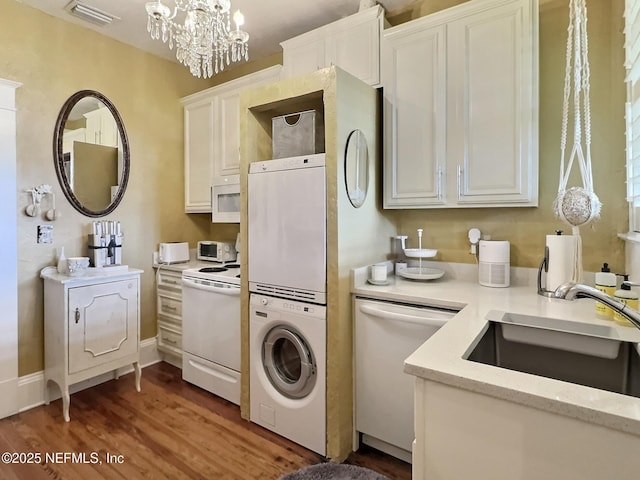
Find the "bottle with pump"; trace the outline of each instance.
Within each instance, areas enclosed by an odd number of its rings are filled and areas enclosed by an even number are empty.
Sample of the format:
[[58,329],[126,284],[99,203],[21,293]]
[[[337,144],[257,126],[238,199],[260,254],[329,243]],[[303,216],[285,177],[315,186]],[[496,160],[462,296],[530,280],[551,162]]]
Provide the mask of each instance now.
[[[595,272],[595,288],[605,293],[610,296],[615,296],[616,288],[617,283],[616,278],[616,274],[611,272],[608,263],[604,263],[600,272]],[[611,308],[600,302],[596,302],[595,307],[595,313],[600,318],[612,320],[614,315],[614,311]]]
[[[626,304],[628,307],[638,311],[638,300],[639,296],[631,290],[631,286],[628,282],[628,275],[624,275],[624,280],[621,285],[621,288],[615,292],[615,299]],[[617,323],[626,326],[634,326],[625,317],[618,312],[614,310],[613,320]]]

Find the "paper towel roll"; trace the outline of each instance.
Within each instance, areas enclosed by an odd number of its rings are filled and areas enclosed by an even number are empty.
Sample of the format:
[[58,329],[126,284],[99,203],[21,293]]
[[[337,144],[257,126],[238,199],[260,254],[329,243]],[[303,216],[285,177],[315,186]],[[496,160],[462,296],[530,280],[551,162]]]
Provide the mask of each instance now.
[[548,268],[546,276],[546,289],[553,291],[560,285],[567,282],[580,282],[582,271],[581,264],[582,260],[581,258],[580,237],[575,235],[546,235],[546,245],[549,251]]

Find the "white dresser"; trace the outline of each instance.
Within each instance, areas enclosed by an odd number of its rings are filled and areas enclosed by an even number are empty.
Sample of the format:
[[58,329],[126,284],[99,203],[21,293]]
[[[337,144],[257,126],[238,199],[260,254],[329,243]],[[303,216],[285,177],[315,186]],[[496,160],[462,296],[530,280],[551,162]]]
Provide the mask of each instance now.
[[133,365],[136,378],[136,388],[139,392],[141,371],[139,363],[140,285],[141,270],[130,268],[122,271],[105,273],[103,269],[90,269],[84,276],[74,277],[59,274],[53,269],[44,269],[40,276],[44,279],[45,403],[50,403],[50,382],[56,383],[62,395],[64,420],[69,422],[69,386],[114,370],[114,378],[118,378],[117,368]]

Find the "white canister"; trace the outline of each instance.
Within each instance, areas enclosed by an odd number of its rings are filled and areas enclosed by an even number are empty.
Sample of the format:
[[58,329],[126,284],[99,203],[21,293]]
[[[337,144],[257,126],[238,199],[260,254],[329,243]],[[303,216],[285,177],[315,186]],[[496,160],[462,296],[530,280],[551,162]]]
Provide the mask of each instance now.
[[371,280],[378,282],[383,282],[387,280],[387,267],[386,263],[379,263],[371,266]]

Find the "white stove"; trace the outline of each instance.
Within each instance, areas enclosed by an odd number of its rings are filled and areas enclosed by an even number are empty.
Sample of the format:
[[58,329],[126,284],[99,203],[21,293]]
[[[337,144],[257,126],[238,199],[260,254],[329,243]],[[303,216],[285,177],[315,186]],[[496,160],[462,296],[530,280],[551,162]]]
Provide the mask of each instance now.
[[240,265],[217,263],[209,266],[184,270],[182,276],[182,331],[183,363],[182,378],[187,381],[236,404],[240,402]]
[[182,274],[183,279],[189,279],[199,284],[210,285],[217,283],[221,283],[233,285],[240,285],[240,265],[236,263],[230,263],[224,264],[220,263],[216,263],[208,266],[197,268],[192,268],[184,270]]

